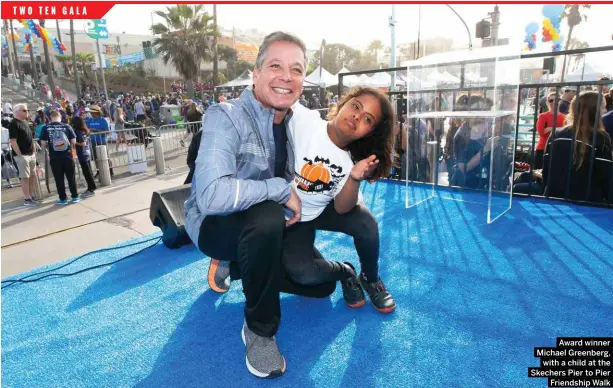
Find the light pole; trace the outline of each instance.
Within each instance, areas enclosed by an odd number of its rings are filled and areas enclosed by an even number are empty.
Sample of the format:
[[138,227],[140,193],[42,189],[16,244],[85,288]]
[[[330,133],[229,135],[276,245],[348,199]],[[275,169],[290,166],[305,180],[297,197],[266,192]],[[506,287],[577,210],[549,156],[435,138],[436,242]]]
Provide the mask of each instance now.
[[[391,36],[390,67],[392,68],[396,67],[395,48],[396,50],[395,37],[395,22],[396,24],[395,15],[395,5],[392,4],[392,14],[389,20],[389,24],[391,31]],[[391,77],[391,91],[395,91],[395,84],[396,72],[392,72]]]
[[469,29],[466,23],[462,17],[458,14],[454,8],[447,4],[445,4],[448,8],[452,10],[457,17],[461,20],[465,27],[468,35],[469,43],[469,50],[472,50],[472,37]]

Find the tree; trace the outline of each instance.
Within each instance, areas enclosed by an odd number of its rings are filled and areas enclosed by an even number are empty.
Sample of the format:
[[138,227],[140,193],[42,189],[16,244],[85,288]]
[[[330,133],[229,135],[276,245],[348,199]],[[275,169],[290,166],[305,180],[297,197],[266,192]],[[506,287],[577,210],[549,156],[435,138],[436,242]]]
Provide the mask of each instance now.
[[[588,47],[590,47],[588,43],[584,41],[579,40],[573,37],[568,45],[569,50],[590,48]],[[584,59],[584,57],[583,56],[575,55],[577,56],[572,56],[573,62],[573,66],[572,64],[573,70],[577,68],[582,58]]]
[[77,62],[75,49],[74,32],[74,24],[72,18],[70,21],[70,26],[71,48],[71,52],[73,69],[75,80],[75,89],[77,94],[77,98],[80,99],[81,97],[81,91],[79,79],[79,74],[77,70]]
[[366,53],[369,54],[374,55],[375,58],[378,63],[379,53],[379,52],[384,49],[384,45],[381,40],[373,40],[369,45],[366,50]]
[[[587,21],[587,15],[581,11],[586,11],[590,9],[592,5],[586,4],[581,5],[577,4],[571,5],[565,5],[562,15],[561,14],[562,19],[566,19],[569,29],[565,46],[565,50],[568,50],[570,45],[574,28],[579,25],[583,21]],[[567,61],[567,56],[564,56],[561,79],[561,82],[563,82],[565,77]]]
[[69,54],[56,54],[55,57],[56,59],[63,67],[66,77],[70,77],[69,65],[72,65],[72,56]]
[[94,54],[90,53],[86,53],[80,52],[76,54],[76,59],[77,61],[81,66],[83,73],[86,78],[90,78],[88,74],[87,69],[95,60]]
[[155,11],[155,14],[164,19],[164,23],[157,23],[151,27],[153,34],[161,36],[152,42],[157,51],[162,57],[165,64],[171,62],[186,81],[189,96],[194,97],[194,89],[193,80],[198,74],[201,61],[213,59],[213,36],[218,34],[216,27],[212,22],[212,17],[205,12],[202,4],[192,6],[184,4],[179,4],[172,7],[167,7],[166,11]]
[[[45,42],[41,40],[44,51],[45,60],[46,64],[47,72],[47,77],[49,88],[52,92],[53,96],[55,92],[55,85],[53,76],[53,72],[51,60],[48,46]],[[39,19],[40,28],[44,28],[45,23],[45,19]]]
[[[360,61],[361,57],[361,52],[346,45],[336,43],[326,45],[324,51],[324,55],[322,63],[324,69],[325,69],[332,74],[336,74],[344,66],[351,70],[353,70]],[[315,64],[315,68],[319,63],[320,53],[319,51],[314,54],[311,64]]]

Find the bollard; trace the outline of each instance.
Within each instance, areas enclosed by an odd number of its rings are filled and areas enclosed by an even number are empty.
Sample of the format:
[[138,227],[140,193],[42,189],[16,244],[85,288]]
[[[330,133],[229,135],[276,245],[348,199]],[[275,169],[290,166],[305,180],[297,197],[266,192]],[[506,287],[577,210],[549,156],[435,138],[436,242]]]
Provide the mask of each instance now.
[[107,186],[111,184],[110,169],[108,156],[107,149],[107,145],[100,145],[96,147],[96,155],[98,156],[98,160],[96,161],[100,179],[101,186]]
[[153,139],[154,152],[156,171],[157,174],[160,175],[165,173],[165,162],[164,158],[162,138],[161,137],[157,137]]
[[[36,179],[34,180],[34,184],[30,184],[30,195],[39,200],[43,200],[43,194],[40,182],[40,179],[38,175],[38,169],[35,169],[34,175],[35,174],[36,175]],[[47,174],[47,171],[45,171],[45,174]]]
[[435,183],[433,184],[438,184],[438,143],[435,141],[427,141],[428,148],[427,155],[430,168],[430,182]]

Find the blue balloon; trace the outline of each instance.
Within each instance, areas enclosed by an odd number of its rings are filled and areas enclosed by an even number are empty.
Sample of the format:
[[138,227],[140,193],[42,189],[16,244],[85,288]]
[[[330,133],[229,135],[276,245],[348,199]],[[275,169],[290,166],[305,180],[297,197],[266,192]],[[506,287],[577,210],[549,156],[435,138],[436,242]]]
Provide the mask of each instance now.
[[553,42],[560,45],[564,43],[564,37],[563,35],[559,35],[559,38],[555,41]]
[[525,30],[525,32],[529,35],[535,34],[539,29],[539,24],[535,22],[533,22],[526,25]]
[[564,4],[545,4],[542,9],[542,12],[543,16],[547,17],[553,21],[561,15],[564,9]]

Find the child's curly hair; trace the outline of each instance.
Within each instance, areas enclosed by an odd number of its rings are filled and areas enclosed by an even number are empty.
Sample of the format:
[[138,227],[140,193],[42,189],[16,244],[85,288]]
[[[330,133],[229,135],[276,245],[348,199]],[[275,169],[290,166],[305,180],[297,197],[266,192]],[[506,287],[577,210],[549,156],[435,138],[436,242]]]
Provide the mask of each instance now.
[[394,137],[394,113],[393,108],[387,96],[375,88],[357,86],[349,90],[340,100],[335,111],[328,114],[328,119],[333,120],[347,102],[353,98],[365,95],[370,95],[378,99],[382,115],[380,120],[374,128],[370,135],[352,142],[347,146],[353,162],[356,163],[374,154],[379,161],[377,168],[375,169],[369,179],[374,179],[387,178],[390,173],[392,165]]

